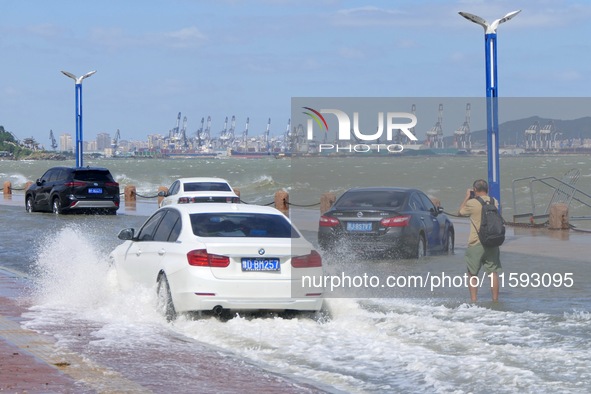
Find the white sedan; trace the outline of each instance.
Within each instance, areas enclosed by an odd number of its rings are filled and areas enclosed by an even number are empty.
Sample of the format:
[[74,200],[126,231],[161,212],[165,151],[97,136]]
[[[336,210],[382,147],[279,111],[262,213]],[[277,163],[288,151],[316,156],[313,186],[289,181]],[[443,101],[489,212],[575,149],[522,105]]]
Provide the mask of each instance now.
[[138,232],[131,228],[121,230],[118,237],[126,242],[113,249],[110,258],[116,269],[119,282],[123,289],[132,290],[138,285],[156,287],[159,308],[170,321],[179,313],[198,311],[209,311],[219,315],[224,312],[241,311],[319,311],[323,305],[322,262],[320,255],[284,215],[275,208],[242,204],[211,203],[207,204],[174,204],[159,209],[145,222]]
[[176,203],[220,202],[233,203],[239,203],[240,199],[226,180],[221,178],[211,177],[192,177],[190,178],[180,178],[174,181],[167,192],[161,192],[157,194],[161,197],[165,197],[161,200],[160,207]]

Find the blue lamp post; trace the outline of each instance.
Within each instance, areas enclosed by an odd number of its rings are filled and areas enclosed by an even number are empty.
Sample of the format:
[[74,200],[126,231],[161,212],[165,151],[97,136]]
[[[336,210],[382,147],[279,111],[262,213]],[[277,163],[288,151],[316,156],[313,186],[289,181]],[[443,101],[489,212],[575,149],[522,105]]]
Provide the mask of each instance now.
[[485,31],[485,51],[486,73],[487,134],[488,166],[488,174],[489,194],[500,202],[500,181],[499,158],[498,111],[497,61],[496,36],[496,29],[500,24],[509,20],[518,14],[522,10],[518,10],[509,13],[489,24],[482,18],[473,14],[463,12],[459,12],[460,15],[469,20],[482,26]]
[[93,75],[97,71],[91,71],[79,77],[77,77],[73,74],[66,71],[61,71],[62,73],[75,81],[75,93],[76,115],[76,145],[75,149],[76,163],[76,167],[83,167],[83,138],[82,115],[82,80]]

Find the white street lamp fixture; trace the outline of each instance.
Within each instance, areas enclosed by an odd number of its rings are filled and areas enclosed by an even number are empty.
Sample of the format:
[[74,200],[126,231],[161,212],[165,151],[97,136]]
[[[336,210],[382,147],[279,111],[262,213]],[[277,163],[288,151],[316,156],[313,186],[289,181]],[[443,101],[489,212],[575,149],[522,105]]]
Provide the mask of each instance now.
[[486,34],[496,33],[496,30],[499,25],[509,20],[522,11],[517,9],[517,11],[513,11],[507,14],[503,17],[499,19],[495,20],[490,24],[489,24],[482,18],[473,14],[465,12],[459,12],[460,15],[469,20],[480,25],[484,28]]

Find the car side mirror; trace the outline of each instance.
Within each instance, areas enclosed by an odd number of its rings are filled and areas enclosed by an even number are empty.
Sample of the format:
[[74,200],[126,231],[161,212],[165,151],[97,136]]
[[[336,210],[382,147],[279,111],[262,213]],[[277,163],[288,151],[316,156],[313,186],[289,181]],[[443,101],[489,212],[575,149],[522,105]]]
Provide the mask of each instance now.
[[159,191],[157,195],[159,197],[167,197],[168,195],[169,194],[165,191]]
[[429,211],[435,216],[437,216],[443,212],[443,207],[439,206],[434,209],[435,208],[430,208]]
[[36,185],[38,186],[42,186],[43,183],[41,179],[37,179],[36,181]]
[[123,229],[119,232],[118,237],[121,240],[133,240],[134,238],[135,232],[133,228],[125,228],[127,229]]

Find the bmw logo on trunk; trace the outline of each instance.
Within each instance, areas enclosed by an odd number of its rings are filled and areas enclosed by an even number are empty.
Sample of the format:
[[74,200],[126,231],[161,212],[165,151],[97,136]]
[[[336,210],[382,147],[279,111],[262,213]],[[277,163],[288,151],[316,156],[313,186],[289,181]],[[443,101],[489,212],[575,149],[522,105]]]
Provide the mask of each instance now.
[[263,255],[265,254],[265,249],[262,248],[258,250],[258,254],[262,256]]

